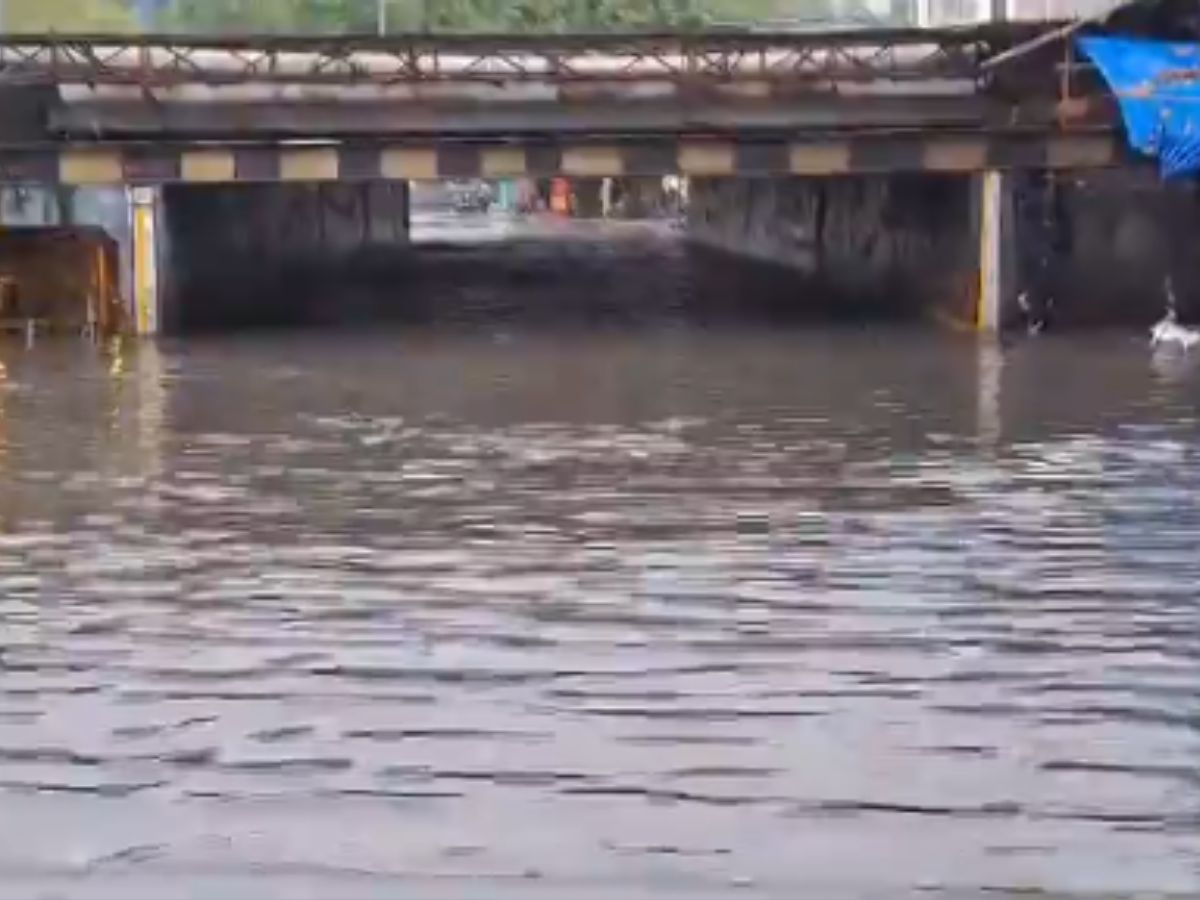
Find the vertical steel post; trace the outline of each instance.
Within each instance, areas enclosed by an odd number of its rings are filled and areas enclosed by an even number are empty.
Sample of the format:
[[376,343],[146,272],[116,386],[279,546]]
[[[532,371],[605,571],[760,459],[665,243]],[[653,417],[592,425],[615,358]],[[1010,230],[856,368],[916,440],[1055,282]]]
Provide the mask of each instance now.
[[1015,298],[1015,268],[1014,243],[1015,213],[1010,175],[997,170],[987,170],[979,175],[979,220],[978,227],[979,247],[978,252],[979,282],[976,313],[976,328],[980,333],[998,335],[1010,319],[1009,311]]
[[157,224],[156,220],[157,192],[154,188],[136,187],[128,190],[128,196],[131,209],[133,268],[133,308],[135,331],[139,336],[148,336],[159,332],[159,285]]

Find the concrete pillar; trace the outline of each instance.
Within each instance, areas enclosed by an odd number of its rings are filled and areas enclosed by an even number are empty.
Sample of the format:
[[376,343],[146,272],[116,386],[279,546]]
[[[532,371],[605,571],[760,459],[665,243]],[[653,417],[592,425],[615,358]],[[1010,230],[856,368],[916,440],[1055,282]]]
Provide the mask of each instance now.
[[158,333],[160,320],[157,215],[157,191],[152,188],[139,187],[130,189],[131,228],[133,263],[133,320],[135,333],[140,336],[148,336]]
[[977,330],[982,333],[998,335],[1011,321],[1016,298],[1016,256],[1015,211],[1010,175],[996,170],[989,170],[979,175],[978,212],[979,259],[979,284],[975,321]]

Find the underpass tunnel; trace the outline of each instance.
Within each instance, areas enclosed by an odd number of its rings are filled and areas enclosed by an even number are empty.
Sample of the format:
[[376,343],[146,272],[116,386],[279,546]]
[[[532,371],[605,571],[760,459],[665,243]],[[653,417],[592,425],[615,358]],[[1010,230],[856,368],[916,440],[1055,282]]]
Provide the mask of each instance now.
[[1200,216],[1194,192],[1147,183],[1141,171],[1104,172],[917,172],[776,177],[616,177],[173,184],[162,187],[159,208],[159,328],[177,334],[273,327],[611,327],[892,322],[963,331],[1146,324],[1162,314],[1162,278],[1171,274],[1190,312],[1200,279],[1186,247]]
[[[928,321],[929,294],[955,296],[969,307],[974,246],[965,224],[970,214],[970,179],[866,183],[800,178],[711,179],[643,176],[453,180],[169,185],[162,190],[161,330],[179,334],[267,327],[362,327],[377,324],[459,327],[640,327],[691,323],[705,327],[813,322]],[[921,253],[939,255],[939,269],[920,273]]]

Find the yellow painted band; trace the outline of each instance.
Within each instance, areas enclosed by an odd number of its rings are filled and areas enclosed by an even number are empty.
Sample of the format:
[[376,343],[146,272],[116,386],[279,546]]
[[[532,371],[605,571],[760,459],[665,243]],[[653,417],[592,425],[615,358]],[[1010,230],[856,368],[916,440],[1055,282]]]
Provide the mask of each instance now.
[[59,175],[61,183],[73,185],[98,184],[121,184],[124,180],[124,173],[120,153],[113,151],[74,150],[64,152],[59,158]]
[[562,155],[561,170],[564,175],[588,177],[621,176],[624,172],[624,163],[620,150],[615,147],[596,146],[567,148]]
[[186,182],[205,183],[228,182],[234,181],[236,176],[235,154],[227,150],[200,150],[198,151],[187,151],[182,154],[180,167],[182,180]]
[[924,148],[923,161],[925,171],[965,172],[978,171],[986,168],[988,155],[986,141],[982,139],[964,139],[962,140],[934,140]]
[[735,151],[733,145],[724,143],[711,143],[689,142],[680,145],[678,152],[678,169],[684,175],[731,175],[735,173]]
[[522,176],[526,174],[527,168],[527,159],[525,150],[521,148],[510,148],[502,147],[485,149],[482,153],[481,160],[481,169],[484,177],[491,177]]
[[791,145],[789,149],[789,172],[798,175],[827,175],[847,172],[850,168],[850,146],[844,142],[828,142],[826,143],[799,143]]
[[429,180],[438,178],[437,154],[433,149],[389,148],[383,151],[380,163],[382,177],[389,179],[406,179]]
[[329,148],[314,148],[299,150],[290,150],[282,153],[280,159],[280,179],[284,181],[330,181],[337,180],[339,176],[339,160],[337,150]]

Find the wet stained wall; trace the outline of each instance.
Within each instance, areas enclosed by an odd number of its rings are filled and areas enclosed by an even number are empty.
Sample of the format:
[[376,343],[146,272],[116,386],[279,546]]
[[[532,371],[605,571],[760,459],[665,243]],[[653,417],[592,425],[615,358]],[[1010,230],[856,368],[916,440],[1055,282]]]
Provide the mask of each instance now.
[[973,183],[965,176],[883,175],[768,179],[699,179],[691,184],[688,236],[703,246],[780,267],[774,277],[794,284],[794,302],[814,305],[831,316],[912,317],[935,305],[954,318],[970,321],[977,280],[977,241],[972,227]]
[[408,193],[405,183],[377,182],[367,183],[240,184],[195,186],[174,185],[164,188],[162,204],[167,251],[162,301],[164,331],[173,332],[242,327],[310,319],[341,285],[350,286],[373,270],[369,261],[383,250],[402,247],[407,243]]
[[[1195,321],[1200,315],[1200,202],[1193,181],[1163,183],[1151,168],[1072,173],[1053,179],[1050,184],[1055,228],[1042,241],[1050,256],[1048,291],[1056,298],[1056,313],[1061,323],[1069,326],[1148,325],[1161,317],[1165,307],[1163,281],[1169,275],[1173,281],[1184,321]],[[1032,178],[1028,183],[1029,193],[1035,196],[1039,185]]]
[[[935,314],[935,318],[971,322],[979,280],[979,206],[977,178],[967,175],[904,174],[783,179],[707,179],[692,185],[688,235],[701,245],[773,266],[776,279],[792,282],[803,302],[821,301],[835,315]],[[1150,168],[1128,168],[1057,173],[1014,172],[1005,180],[1013,198],[1013,238],[1006,248],[1017,274],[1003,317],[1008,325],[1020,325],[1015,296],[1025,291],[1040,314],[1059,327],[1143,326],[1156,320],[1164,311],[1164,279],[1172,277],[1184,319],[1200,316],[1200,255],[1195,254],[1200,228],[1200,205],[1194,183],[1162,183]]]

